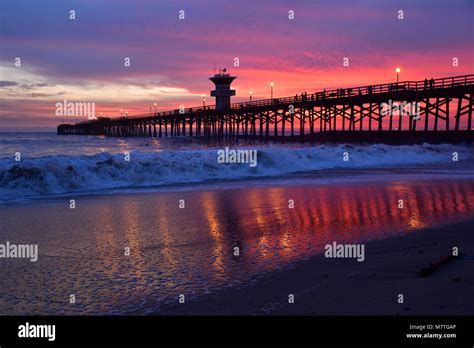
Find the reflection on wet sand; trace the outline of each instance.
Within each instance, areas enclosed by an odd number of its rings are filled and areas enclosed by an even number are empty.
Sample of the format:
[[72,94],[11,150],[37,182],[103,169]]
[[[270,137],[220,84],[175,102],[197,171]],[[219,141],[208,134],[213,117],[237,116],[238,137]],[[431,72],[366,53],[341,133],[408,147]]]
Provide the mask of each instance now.
[[[474,181],[451,181],[413,182],[394,181],[386,183],[288,186],[284,187],[172,192],[94,197],[81,200],[80,208],[75,212],[46,204],[15,206],[0,210],[0,217],[5,226],[1,236],[5,240],[32,240],[39,245],[39,262],[32,264],[9,259],[0,263],[0,271],[4,279],[0,292],[0,312],[7,314],[20,312],[24,314],[139,314],[156,311],[161,304],[176,301],[177,294],[185,293],[187,298],[239,283],[246,283],[254,276],[271,270],[287,267],[289,263],[320,253],[327,243],[360,242],[408,233],[417,229],[445,224],[474,216]],[[80,302],[74,306],[64,306],[64,300],[74,290]],[[130,247],[130,257],[124,255],[124,247]],[[240,255],[234,256],[234,247],[239,247]],[[178,207],[183,198],[185,209]]]
[[212,263],[216,273],[222,273],[224,269],[224,261],[223,263],[224,252],[222,246],[223,233],[220,228],[221,222],[220,224],[219,219],[216,213],[217,203],[217,198],[214,192],[204,192],[202,195],[203,212],[207,221],[210,233],[214,241],[214,245],[213,249],[214,259]]
[[[202,213],[206,214],[208,222],[207,230],[220,242],[215,244],[215,255],[222,255],[222,242],[230,240],[224,235],[231,220],[239,221],[240,225],[239,238],[247,250],[247,257],[263,260],[272,259],[277,255],[280,260],[289,260],[311,255],[323,249],[325,244],[335,240],[341,242],[354,242],[375,239],[450,222],[472,213],[474,209],[474,183],[467,181],[457,182],[414,183],[393,182],[388,185],[354,186],[325,186],[297,188],[247,189],[232,196],[232,202],[222,195],[214,194],[210,205],[209,193],[202,193]],[[287,207],[290,199],[296,203],[294,209]],[[217,214],[208,210],[213,209],[222,210]],[[224,250],[230,250],[233,245],[228,245]]]

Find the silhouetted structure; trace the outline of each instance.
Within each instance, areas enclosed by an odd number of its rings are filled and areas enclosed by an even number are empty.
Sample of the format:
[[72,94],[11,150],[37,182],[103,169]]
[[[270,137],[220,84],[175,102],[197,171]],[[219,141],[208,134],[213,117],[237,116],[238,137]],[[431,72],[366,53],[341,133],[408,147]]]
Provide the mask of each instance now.
[[215,97],[216,101],[215,108],[218,110],[229,109],[231,105],[230,101],[231,97],[235,95],[235,90],[231,90],[230,86],[233,81],[238,76],[232,76],[226,73],[226,68],[224,70],[210,78],[209,79],[215,84],[216,88],[215,90],[211,91],[211,96]]
[[[88,121],[73,125],[58,125],[58,134],[84,134],[118,136],[204,136],[209,139],[225,140],[268,141],[304,140],[341,142],[356,141],[406,143],[425,142],[444,142],[473,141],[472,120],[474,97],[474,74],[444,78],[416,81],[410,81],[332,90],[298,96],[235,103],[223,108],[226,102],[220,99],[220,105],[203,106],[157,113],[157,116],[139,115],[113,119]],[[401,102],[407,103],[409,109],[418,106],[419,113],[400,116],[393,112],[385,113],[383,103],[393,105]],[[218,104],[219,98],[230,97],[231,93],[215,94]],[[219,86],[219,77],[215,83]]]

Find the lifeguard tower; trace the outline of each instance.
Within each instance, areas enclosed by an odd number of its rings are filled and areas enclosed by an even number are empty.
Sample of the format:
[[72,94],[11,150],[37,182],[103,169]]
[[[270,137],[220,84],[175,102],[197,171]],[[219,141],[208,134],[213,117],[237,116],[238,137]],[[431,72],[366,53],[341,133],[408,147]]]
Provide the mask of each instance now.
[[231,104],[230,101],[232,96],[236,95],[235,90],[230,90],[230,85],[237,76],[232,76],[226,72],[226,69],[222,69],[219,73],[214,75],[214,76],[209,78],[216,86],[215,90],[211,91],[210,95],[216,98],[216,109],[220,110],[223,109],[229,109]]

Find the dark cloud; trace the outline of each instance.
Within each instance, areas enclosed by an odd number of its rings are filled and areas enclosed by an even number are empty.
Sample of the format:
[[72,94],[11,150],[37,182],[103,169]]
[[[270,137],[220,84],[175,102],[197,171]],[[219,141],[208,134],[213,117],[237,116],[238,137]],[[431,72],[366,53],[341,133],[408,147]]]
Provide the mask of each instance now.
[[0,81],[0,88],[7,87],[18,86],[18,83],[11,81]]

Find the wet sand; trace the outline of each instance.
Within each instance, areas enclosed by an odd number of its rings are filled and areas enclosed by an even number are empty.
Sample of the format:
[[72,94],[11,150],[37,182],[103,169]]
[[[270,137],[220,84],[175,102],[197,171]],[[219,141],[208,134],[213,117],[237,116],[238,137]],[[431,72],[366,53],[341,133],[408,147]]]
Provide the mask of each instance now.
[[[445,226],[421,230],[409,234],[366,243],[366,261],[358,263],[353,259],[329,259],[322,255],[297,263],[289,269],[272,272],[256,278],[254,283],[235,289],[222,291],[184,304],[175,304],[162,308],[156,315],[168,314],[249,315],[472,315],[474,311],[474,260],[467,260],[460,257],[439,267],[429,277],[422,277],[419,271],[443,256],[449,255],[453,246],[457,246],[463,254],[474,255],[474,219]],[[294,303],[289,303],[288,298],[289,294],[294,294]],[[404,295],[403,303],[398,303],[399,293]]]
[[[38,244],[39,262],[17,259],[1,259],[0,264],[2,283],[0,290],[0,314],[114,314],[330,314],[397,314],[473,313],[472,280],[469,275],[474,261],[456,261],[429,278],[420,280],[416,273],[420,267],[449,252],[452,243],[459,243],[461,249],[474,255],[474,250],[467,250],[472,240],[470,226],[437,228],[474,217],[474,181],[467,179],[421,181],[405,180],[398,174],[397,179],[377,182],[349,183],[274,185],[242,188],[200,188],[192,191],[127,194],[87,197],[66,197],[45,201],[0,207],[0,242]],[[325,245],[334,241],[341,243],[367,243],[365,262],[338,259],[328,260],[319,256]],[[398,305],[395,298],[399,292],[405,293],[405,304]],[[289,293],[295,294],[295,304],[283,304]],[[186,304],[176,305],[179,294],[186,294]],[[76,199],[76,209],[69,209],[70,198]],[[69,304],[70,293],[76,295],[76,304]],[[404,199],[404,209],[397,208],[398,199]],[[130,247],[130,256],[124,255],[124,247]],[[239,247],[240,255],[234,256],[234,247]],[[402,252],[389,252],[408,247],[412,248]],[[431,243],[437,244],[414,248],[410,247]],[[185,203],[184,209],[179,206],[181,198]],[[289,199],[294,201],[294,208],[289,207]],[[383,240],[395,236],[400,238]]]

